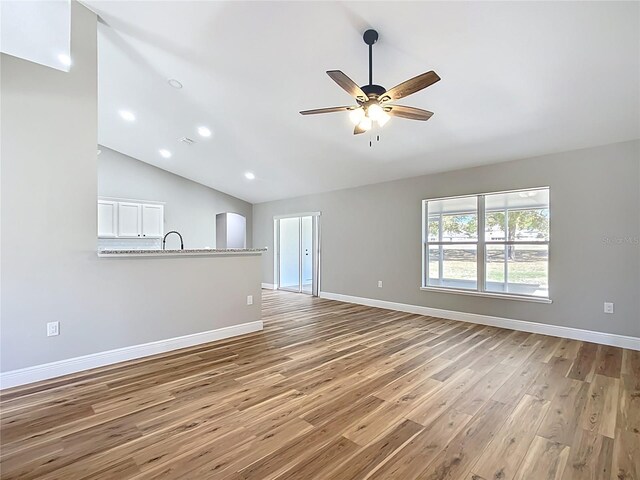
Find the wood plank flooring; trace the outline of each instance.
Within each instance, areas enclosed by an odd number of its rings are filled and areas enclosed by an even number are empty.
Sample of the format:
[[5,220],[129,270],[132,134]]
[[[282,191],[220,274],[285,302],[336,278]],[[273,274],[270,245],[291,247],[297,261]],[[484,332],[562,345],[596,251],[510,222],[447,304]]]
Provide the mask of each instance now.
[[325,300],[297,294],[264,291],[263,298],[265,331],[4,391],[1,397],[1,479],[228,479],[232,480],[307,479],[358,479],[573,480],[577,479],[640,480],[640,352]]

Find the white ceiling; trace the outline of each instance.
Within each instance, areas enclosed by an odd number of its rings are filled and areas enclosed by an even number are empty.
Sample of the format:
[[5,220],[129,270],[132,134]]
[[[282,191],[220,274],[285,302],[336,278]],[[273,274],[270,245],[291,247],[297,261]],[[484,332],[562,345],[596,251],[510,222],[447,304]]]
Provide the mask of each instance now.
[[[640,2],[277,2],[91,1],[86,2],[104,21],[99,30],[99,143],[174,173],[254,203],[300,195],[633,139],[640,137]],[[351,104],[350,99],[324,72],[339,68],[361,85],[367,83],[367,48],[360,37],[367,27],[375,27],[381,36],[374,48],[374,83],[389,87],[432,68],[443,78],[440,82],[399,102],[436,112],[428,123],[394,118],[383,128],[380,141],[369,148],[369,135],[353,136],[347,113],[301,117],[298,110]],[[138,120],[128,124],[117,115],[120,108],[134,111]],[[210,139],[200,138],[195,131],[202,124],[215,131]],[[179,91],[167,85],[167,78],[177,78],[185,87]],[[186,135],[198,142],[190,147],[176,141]],[[171,159],[163,159],[157,152],[161,147],[173,151]],[[245,171],[255,172],[256,180],[246,180]]]

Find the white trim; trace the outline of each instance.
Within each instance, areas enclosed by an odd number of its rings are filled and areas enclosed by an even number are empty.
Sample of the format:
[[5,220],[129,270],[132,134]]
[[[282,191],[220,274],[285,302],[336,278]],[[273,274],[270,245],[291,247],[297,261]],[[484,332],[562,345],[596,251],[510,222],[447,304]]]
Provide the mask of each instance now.
[[640,337],[635,337],[548,324],[462,312],[439,309],[428,307],[353,296],[326,292],[321,292],[320,297],[322,298],[386,309],[471,323],[498,327],[521,331],[602,344],[640,351]]
[[103,200],[115,202],[129,202],[143,204],[166,205],[166,202],[151,200],[132,199],[116,197],[103,196],[99,196],[97,201]]
[[529,295],[523,295],[473,290],[467,290],[459,288],[443,287],[430,286],[428,287],[420,287],[420,290],[440,293],[457,294],[476,296],[489,298],[493,298],[531,302],[536,303],[551,304],[552,300],[547,297],[537,297]]
[[276,286],[275,284],[267,283],[262,283],[261,286],[262,289],[272,290],[276,290]]
[[423,202],[432,201],[454,199],[476,196],[485,195],[503,194],[534,190],[541,190],[550,189],[550,185],[542,185],[544,186],[533,187],[529,187],[506,190],[487,192],[481,192],[461,194],[452,196],[436,197],[428,198],[423,200]]
[[290,214],[280,215],[276,215],[273,217],[275,221],[276,220],[288,218],[302,217],[305,216],[321,216],[321,212],[319,211],[315,211],[317,212],[306,212]]
[[0,373],[0,389],[4,389],[30,383],[53,378],[73,373],[162,353],[259,331],[263,329],[263,320],[259,320],[208,331],[111,350],[20,369],[6,372]]
[[274,244],[273,253],[273,281],[274,289],[277,289],[279,285],[279,254],[280,256],[279,247],[279,220],[274,218],[273,222]]

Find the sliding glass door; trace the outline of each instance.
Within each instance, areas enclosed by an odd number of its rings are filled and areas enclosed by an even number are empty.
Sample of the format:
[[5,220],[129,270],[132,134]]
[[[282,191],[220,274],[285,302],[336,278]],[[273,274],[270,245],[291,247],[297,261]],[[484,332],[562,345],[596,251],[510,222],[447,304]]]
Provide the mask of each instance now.
[[289,217],[280,217],[275,219],[274,225],[276,234],[277,252],[277,263],[278,289],[317,295],[318,291],[319,241],[319,214]]
[[300,244],[301,234],[300,230],[301,222],[299,217],[293,218],[284,218],[279,221],[280,226],[279,233],[280,244],[279,247],[279,288],[289,290],[300,291],[300,267],[299,263],[300,255]]

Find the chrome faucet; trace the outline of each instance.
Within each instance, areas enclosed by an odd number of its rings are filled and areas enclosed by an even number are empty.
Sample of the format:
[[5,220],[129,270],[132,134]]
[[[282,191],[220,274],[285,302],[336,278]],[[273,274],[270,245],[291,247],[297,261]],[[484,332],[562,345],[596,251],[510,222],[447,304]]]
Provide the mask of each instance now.
[[177,234],[179,236],[181,244],[180,249],[184,251],[184,247],[182,235],[179,232],[175,231],[170,231],[164,235],[162,243],[162,250],[165,250],[166,239],[168,235],[172,234],[173,233]]

